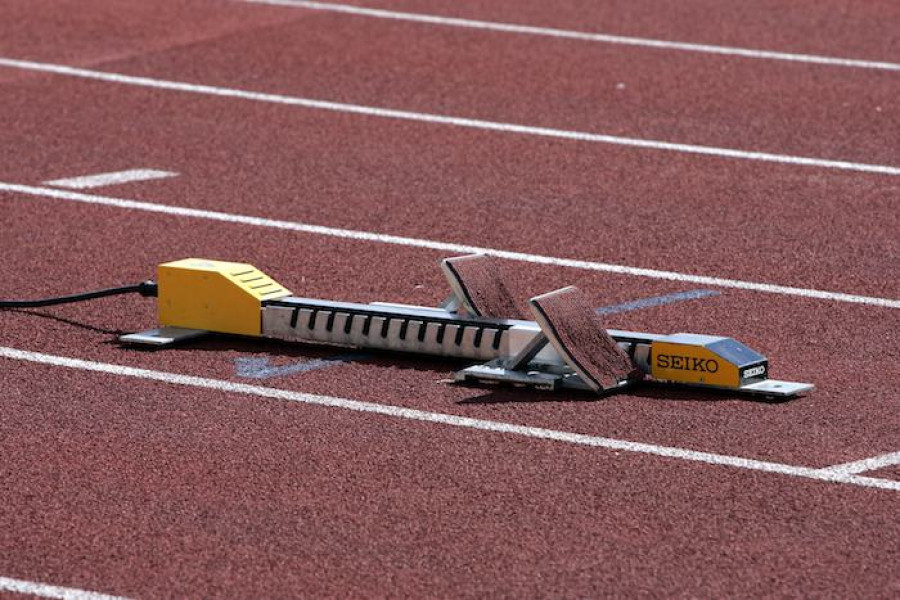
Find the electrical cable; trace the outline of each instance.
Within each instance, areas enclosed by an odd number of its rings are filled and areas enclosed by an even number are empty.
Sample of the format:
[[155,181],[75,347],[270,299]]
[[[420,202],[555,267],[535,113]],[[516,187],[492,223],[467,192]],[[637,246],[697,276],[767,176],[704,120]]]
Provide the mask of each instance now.
[[134,293],[139,294],[144,297],[157,297],[158,287],[155,282],[148,280],[138,284],[104,289],[63,296],[31,300],[0,300],[0,309],[33,308],[78,302],[104,297]]

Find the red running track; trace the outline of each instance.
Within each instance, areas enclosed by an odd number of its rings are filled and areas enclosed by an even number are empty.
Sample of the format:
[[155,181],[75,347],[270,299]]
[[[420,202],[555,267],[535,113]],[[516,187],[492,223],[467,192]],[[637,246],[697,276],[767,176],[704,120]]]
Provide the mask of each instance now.
[[0,122],[17,153],[4,162],[2,181],[34,184],[57,177],[145,166],[181,172],[185,177],[134,187],[116,187],[104,193],[165,203],[522,251],[724,277],[895,298],[900,295],[895,266],[899,250],[900,213],[894,210],[898,177],[828,171],[535,138],[321,112],[57,78],[11,87],[10,109],[0,116]]
[[[36,182],[58,176],[150,164],[190,174],[150,200],[243,212],[250,197],[256,213],[311,222],[553,254],[673,270],[890,297],[900,296],[894,265],[900,255],[900,211],[896,210],[896,177],[762,163],[458,129],[82,81],[3,68],[0,73],[24,80],[11,87],[1,124],[17,153],[3,164],[3,177],[12,182]],[[148,17],[139,10],[123,11],[124,29],[149,45],[164,23],[172,25],[173,41],[134,49],[134,57],[109,62],[92,46],[79,58],[54,58],[31,48],[28,28],[9,32],[4,52],[15,56],[86,64],[126,73],[442,113],[784,153],[898,164],[897,78],[881,72],[656,51],[424,26],[233,2],[217,8],[192,3]],[[110,38],[102,7],[81,12],[73,30]],[[203,9],[216,15],[189,45],[175,35]],[[620,97],[614,86],[625,76],[649,79],[637,96]],[[249,21],[241,36],[230,30],[240,18]]]
[[612,0],[599,4],[590,0],[559,0],[553,3],[523,2],[516,0],[459,0],[451,4],[424,0],[374,0],[364,2],[355,0],[344,3],[400,11],[418,12],[450,17],[520,24],[561,29],[695,43],[896,62],[900,50],[894,28],[900,17],[900,6],[889,0],[875,0],[850,6],[841,0],[799,0],[786,5],[778,0],[759,0],[753,3],[724,4],[715,0],[685,0],[676,4],[647,0]]
[[[898,161],[895,141],[900,133],[896,102],[900,86],[894,73],[633,47],[409,23],[322,12],[262,6],[239,36],[233,33],[234,24],[221,15],[241,18],[249,8],[240,1],[208,12],[219,15],[189,42],[178,37],[179,25],[196,19],[197,7],[169,12],[174,28],[167,39],[121,57],[101,55],[90,47],[79,57],[48,58],[41,48],[33,50],[28,29],[12,31],[0,48],[5,56],[89,65],[132,74],[355,103],[565,129],[829,159],[892,164]],[[160,16],[150,19],[138,9],[123,15],[137,40],[149,39],[161,27]],[[104,38],[105,14],[100,11],[94,20],[80,17],[93,26],[78,28]]]
[[574,448],[328,410],[193,391],[188,395],[164,385],[130,383],[126,388],[100,376],[21,365],[7,382],[20,392],[6,398],[1,449],[16,459],[3,465],[14,484],[4,488],[2,546],[17,549],[0,557],[2,571],[135,597],[360,596],[637,595],[889,595],[898,581],[888,552],[896,540],[895,493],[826,484],[796,482],[758,473],[700,468],[685,463]]
[[[3,480],[0,575],[138,597],[342,595],[772,595],[888,596],[897,591],[895,492],[457,429],[2,360],[4,418],[0,422]],[[179,178],[102,189],[100,194],[565,256],[897,298],[897,178],[741,162],[449,129],[92,83],[1,69],[2,99],[3,181],[33,184],[52,178],[137,167],[169,168]],[[90,2],[63,24],[44,11],[6,5],[0,54],[197,82],[564,127],[619,128],[627,135],[671,135],[674,141],[713,143],[724,128],[752,149],[821,152],[823,156],[896,164],[896,112],[876,116],[863,110],[893,94],[897,79],[853,71],[806,69],[770,63],[667,54],[654,61],[643,51],[440,30],[241,4],[190,1],[147,12],[140,3]],[[818,392],[797,402],[771,405],[717,395],[649,389],[597,403],[580,396],[455,387],[444,384],[453,364],[382,356],[332,369],[251,384],[820,468],[898,450],[897,310],[725,290],[718,297],[609,317],[610,326],[664,332],[683,330],[728,333],[767,353],[778,377],[815,381]],[[1,296],[36,296],[145,279],[157,262],[192,255],[252,261],[300,295],[436,304],[446,293],[436,265],[439,253],[82,205],[0,192]],[[538,5],[457,5],[462,16],[523,22],[678,39],[832,53],[797,23],[816,20],[850,56],[890,60],[891,46],[876,35],[891,9],[873,3],[840,21],[828,5],[797,4],[789,13],[720,14],[689,39],[689,21],[641,9],[583,17],[583,5],[569,1],[553,16]],[[235,381],[234,359],[257,355],[279,365],[331,352],[223,338],[160,354],[130,351],[111,343],[117,333],[151,326],[152,303],[130,298],[41,311],[0,313],[0,346]],[[534,293],[576,283],[601,305],[687,289],[675,283],[511,263],[514,277]],[[640,96],[597,114],[605,90],[586,75],[607,68],[659,82],[658,96]],[[723,94],[749,76],[781,95],[742,90],[736,103]],[[708,69],[720,67],[728,78],[707,89]],[[802,98],[821,92],[823,105],[812,111]],[[680,69],[699,78],[685,83],[672,76]],[[706,3],[689,2],[685,12],[710,10]],[[871,474],[897,480],[895,466]]]
[[[788,404],[768,405],[698,392],[662,393],[648,388],[601,403],[546,402],[547,394],[462,388],[436,383],[449,377],[453,364],[384,357],[378,360],[266,382],[274,386],[430,410],[810,466],[822,467],[896,450],[899,401],[890,384],[897,377],[883,366],[899,360],[896,310],[725,290],[721,296],[607,317],[610,327],[665,333],[687,330],[731,335],[764,352],[771,359],[775,378],[815,382],[818,388],[814,396]],[[437,265],[440,253],[248,227],[136,214],[119,210],[27,199],[7,203],[15,234],[9,259],[0,265],[0,281],[18,280],[17,293],[30,297],[137,281],[151,277],[157,263],[188,256],[245,260],[259,266],[297,295],[365,302],[380,300],[436,306],[449,292]],[[335,353],[235,340],[200,346],[196,351],[132,352],[110,343],[116,331],[144,330],[155,324],[152,301],[126,297],[39,312],[72,320],[83,327],[30,314],[0,313],[2,345],[93,360],[224,379],[235,379],[234,359],[249,355],[269,356],[276,365]],[[508,263],[509,271],[527,293],[535,294],[573,284],[582,287],[601,306],[693,288],[670,283],[568,269]],[[24,281],[18,272],[21,264],[29,264],[31,277]],[[563,393],[555,399],[586,400],[582,394]]]

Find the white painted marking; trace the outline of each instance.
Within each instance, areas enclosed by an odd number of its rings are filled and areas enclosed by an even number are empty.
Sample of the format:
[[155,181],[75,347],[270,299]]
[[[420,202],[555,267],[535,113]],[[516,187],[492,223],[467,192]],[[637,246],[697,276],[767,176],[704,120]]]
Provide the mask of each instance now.
[[764,283],[760,283],[605,263],[524,253],[493,248],[329,227],[303,223],[153,203],[30,186],[0,182],[0,191],[156,213],[299,232],[347,239],[421,248],[457,254],[484,253],[508,260],[564,267],[729,288],[891,308],[900,308],[900,300]]
[[0,66],[127,85],[293,106],[375,117],[453,126],[480,130],[614,145],[660,151],[668,151],[725,158],[889,175],[900,175],[900,167],[761,152],[633,138],[586,132],[539,127],[483,120],[336,102],[174,81],[78,68],[55,64],[4,58],[0,58]]
[[174,177],[178,174],[174,172],[148,169],[134,169],[129,170],[53,180],[44,182],[47,185],[76,189],[86,189],[132,182]]
[[900,451],[867,458],[862,460],[836,465],[822,469],[825,472],[848,475],[866,472],[896,465],[900,465]]
[[563,29],[450,17],[427,14],[395,11],[343,4],[318,2],[302,0],[239,0],[251,3],[275,5],[385,19],[482,30],[593,42],[741,57],[745,58],[774,60],[833,66],[892,71],[900,71],[900,64],[896,63],[805,54],[791,53],[736,47],[680,42],[657,39],[568,30]]
[[47,598],[53,598],[65,600],[127,600],[121,597],[108,595],[72,588],[62,587],[5,577],[0,577],[0,591],[32,595]]
[[159,371],[143,369],[34,352],[0,346],[0,356],[10,359],[139,379],[157,381],[169,384],[227,392],[375,414],[393,418],[411,420],[553,441],[576,445],[609,449],[764,472],[808,479],[890,490],[900,491],[900,482],[848,474],[832,473],[824,470],[679,448],[499,422],[419,410],[409,408],[299,392]]

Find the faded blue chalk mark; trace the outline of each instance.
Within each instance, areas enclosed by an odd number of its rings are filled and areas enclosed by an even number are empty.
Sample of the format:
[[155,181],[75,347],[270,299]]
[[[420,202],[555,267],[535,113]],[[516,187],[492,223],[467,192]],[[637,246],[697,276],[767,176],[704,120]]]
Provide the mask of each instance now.
[[713,290],[698,289],[689,291],[673,293],[666,295],[646,298],[608,306],[597,308],[596,312],[601,315],[607,315],[664,305],[689,300],[721,295],[721,291]]
[[272,366],[269,358],[255,358],[240,357],[235,360],[235,371],[237,376],[246,378],[265,379],[280,377],[339,366],[347,363],[370,358],[368,353],[346,353],[331,357],[320,359],[303,360],[295,363],[279,366]]

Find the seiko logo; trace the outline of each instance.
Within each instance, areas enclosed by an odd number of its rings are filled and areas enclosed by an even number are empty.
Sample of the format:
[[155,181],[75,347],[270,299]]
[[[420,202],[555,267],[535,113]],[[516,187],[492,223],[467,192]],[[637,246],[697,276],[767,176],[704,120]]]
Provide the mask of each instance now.
[[713,359],[698,358],[688,356],[659,354],[656,359],[657,366],[662,368],[711,373],[716,373],[719,369],[719,365],[717,361]]
[[759,366],[748,369],[744,371],[742,376],[745,378],[749,378],[765,374],[766,369],[765,365],[759,365]]

